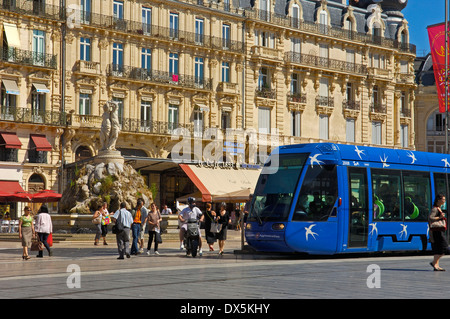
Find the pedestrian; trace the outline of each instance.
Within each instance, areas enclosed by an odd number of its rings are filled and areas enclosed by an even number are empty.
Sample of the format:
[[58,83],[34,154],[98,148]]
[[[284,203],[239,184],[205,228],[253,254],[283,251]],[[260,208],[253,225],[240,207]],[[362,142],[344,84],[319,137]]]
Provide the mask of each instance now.
[[[51,217],[48,213],[48,208],[43,204],[40,208],[36,217],[35,226],[35,231],[38,235],[39,240],[44,246],[47,250],[50,257],[53,253],[47,241],[48,237],[52,232],[52,222]],[[43,258],[43,248],[40,248],[37,257],[39,258]]]
[[130,237],[129,239],[130,232],[130,228],[133,222],[133,218],[131,213],[126,209],[126,203],[122,202],[120,205],[120,209],[116,211],[112,218],[115,223],[119,223],[123,226],[123,230],[117,233],[116,236],[117,243],[119,255],[118,259],[124,259],[124,254],[128,258],[130,258],[130,250],[129,245]]
[[144,252],[144,240],[147,224],[145,221],[147,219],[148,213],[149,210],[144,206],[144,201],[141,197],[140,199],[143,204],[141,210],[141,229],[139,235],[139,241],[138,239],[139,245],[139,252],[142,253]]
[[430,230],[430,238],[432,249],[434,256],[433,261],[429,263],[433,267],[434,271],[446,271],[439,266],[439,261],[441,257],[445,254],[448,247],[447,241],[445,237],[445,228],[438,228],[435,230],[433,230],[433,223],[443,221],[447,223],[445,216],[440,207],[445,203],[446,199],[443,194],[438,194],[435,199],[434,203],[429,216]]
[[240,225],[244,228],[242,229],[245,229],[246,222],[250,211],[250,206],[252,201],[253,195],[254,194],[250,194],[249,197],[248,201],[246,202],[243,210],[243,214],[241,222],[243,222],[243,225]]
[[209,246],[209,251],[214,251],[214,247],[213,246],[216,241],[216,233],[211,232],[211,224],[215,223],[216,221],[216,212],[211,210],[211,203],[207,203],[206,205],[206,209],[204,221],[205,225],[205,235],[207,243]]
[[23,253],[22,257],[24,261],[30,259],[28,253],[28,249],[31,245],[32,238],[36,236],[35,231],[33,225],[34,220],[31,214],[31,208],[27,206],[24,209],[24,214],[19,219],[19,237],[22,242]]
[[102,236],[102,227],[101,229],[102,215],[101,210],[102,206],[97,206],[95,213],[94,213],[92,218],[92,222],[95,226],[95,230],[96,230],[94,245],[98,245],[100,237]]
[[132,209],[131,213],[133,218],[133,222],[131,226],[132,237],[133,239],[131,249],[131,255],[135,255],[139,254],[138,243],[140,233],[141,229],[142,220],[141,219],[142,214],[141,212],[143,205],[143,201],[139,199],[138,198],[136,208]]
[[230,218],[229,214],[226,209],[226,203],[222,202],[221,205],[220,212],[217,217],[217,219],[218,223],[222,226],[220,231],[216,236],[218,240],[219,244],[219,254],[223,256],[223,253],[225,242],[227,238],[227,229],[228,225],[230,222]]
[[102,216],[101,225],[101,234],[103,241],[103,245],[108,245],[106,241],[106,237],[108,232],[108,226],[110,223],[110,216],[109,212],[107,208],[107,202],[104,202],[100,210]]
[[146,221],[148,225],[148,229],[149,237],[147,247],[147,255],[150,255],[150,252],[153,240],[153,238],[155,242],[154,251],[156,255],[159,255],[158,248],[157,233],[161,234],[160,233],[160,223],[162,220],[161,214],[157,208],[155,203],[151,203],[150,210]]
[[167,205],[164,205],[163,210],[161,212],[162,215],[168,215],[172,214],[172,210],[170,208],[169,209]]

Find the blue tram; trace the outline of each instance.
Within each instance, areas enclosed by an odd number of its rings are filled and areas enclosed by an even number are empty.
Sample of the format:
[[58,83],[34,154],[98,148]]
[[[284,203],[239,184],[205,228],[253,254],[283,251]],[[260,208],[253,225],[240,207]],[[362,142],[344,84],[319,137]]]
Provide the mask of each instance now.
[[258,251],[283,252],[300,252],[312,254],[328,254],[415,250],[422,251],[430,249],[427,218],[436,194],[443,193],[448,198],[448,182],[450,171],[450,155],[403,150],[328,143],[313,143],[277,147],[272,153],[264,166],[255,189],[247,222],[245,236],[249,245]]

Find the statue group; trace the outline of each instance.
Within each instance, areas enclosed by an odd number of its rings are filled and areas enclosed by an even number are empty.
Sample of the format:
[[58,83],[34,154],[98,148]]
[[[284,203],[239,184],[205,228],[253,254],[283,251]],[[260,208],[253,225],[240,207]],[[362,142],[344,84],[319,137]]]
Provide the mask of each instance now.
[[102,122],[100,134],[100,139],[101,147],[100,151],[116,151],[115,147],[118,137],[120,131],[120,127],[118,109],[118,103],[110,101],[107,101],[103,107],[104,111],[102,118]]

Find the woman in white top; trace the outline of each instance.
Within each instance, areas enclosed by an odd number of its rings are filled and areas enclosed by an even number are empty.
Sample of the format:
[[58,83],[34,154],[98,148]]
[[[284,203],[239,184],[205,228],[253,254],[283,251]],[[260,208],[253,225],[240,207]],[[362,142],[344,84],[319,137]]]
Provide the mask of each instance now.
[[[50,233],[52,233],[52,224],[51,217],[48,213],[47,207],[43,205],[39,210],[36,217],[35,228],[35,232],[38,234],[39,240],[46,248],[50,256],[52,256],[52,252],[48,243],[47,244],[47,239]],[[42,258],[43,256],[43,250],[39,250],[37,257]]]

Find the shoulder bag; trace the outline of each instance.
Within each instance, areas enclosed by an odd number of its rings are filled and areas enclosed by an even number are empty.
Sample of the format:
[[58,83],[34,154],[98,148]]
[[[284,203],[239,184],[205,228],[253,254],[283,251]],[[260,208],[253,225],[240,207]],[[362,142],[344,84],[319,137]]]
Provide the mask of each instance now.
[[102,215],[103,214],[99,213],[99,216],[95,218],[92,219],[92,223],[95,224],[100,224],[102,220]]
[[431,223],[430,224],[430,230],[433,231],[445,231],[447,228],[447,219],[445,218],[438,220]]
[[112,228],[112,230],[113,234],[117,234],[121,233],[124,229],[124,227],[120,219],[121,211],[122,210],[119,210],[119,214],[117,219],[116,220],[115,224]]

